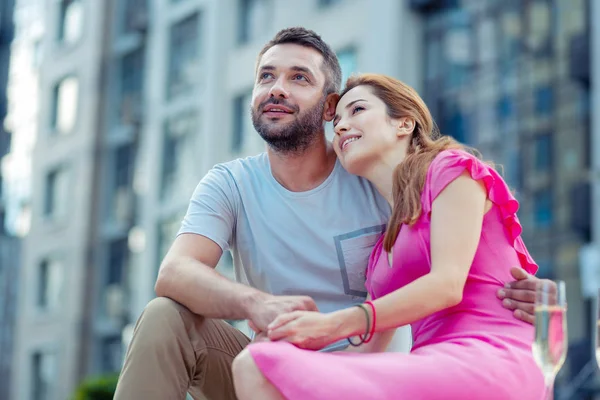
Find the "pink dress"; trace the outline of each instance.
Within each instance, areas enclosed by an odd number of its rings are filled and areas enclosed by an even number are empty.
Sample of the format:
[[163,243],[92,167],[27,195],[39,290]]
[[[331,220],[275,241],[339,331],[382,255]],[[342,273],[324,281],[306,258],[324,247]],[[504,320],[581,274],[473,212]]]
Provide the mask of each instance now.
[[446,186],[466,170],[472,178],[484,182],[490,199],[494,205],[485,215],[479,245],[465,285],[463,300],[456,306],[437,312],[411,324],[414,344],[411,353],[373,353],[317,352],[300,349],[286,342],[257,343],[249,346],[250,352],[263,374],[288,399],[356,400],[375,399],[471,399],[526,400],[543,398],[544,390],[543,376],[532,358],[533,326],[515,319],[511,311],[504,309],[496,296],[497,290],[513,279],[509,271],[511,267],[520,265],[531,274],[537,272],[537,266],[529,254],[520,236],[521,226],[516,215],[518,203],[503,180],[494,170],[466,152],[455,150],[447,150],[440,153],[431,163],[422,195],[422,216],[414,226],[402,228],[393,248],[393,267],[390,266],[381,238],[373,250],[368,268],[366,286],[373,299],[386,295],[428,273],[430,269],[430,214],[432,202]]

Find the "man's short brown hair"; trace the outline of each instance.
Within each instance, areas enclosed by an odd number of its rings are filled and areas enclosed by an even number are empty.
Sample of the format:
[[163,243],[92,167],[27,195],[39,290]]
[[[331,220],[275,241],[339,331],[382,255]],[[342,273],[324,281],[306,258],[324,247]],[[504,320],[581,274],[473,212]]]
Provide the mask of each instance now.
[[325,43],[319,35],[313,31],[302,27],[292,27],[281,30],[277,33],[274,38],[265,45],[259,54],[258,61],[271,48],[280,44],[297,44],[305,47],[309,47],[318,51],[323,57],[323,62],[322,69],[325,74],[326,78],[324,89],[325,94],[338,93],[341,88],[341,68],[339,62],[335,53],[327,43]]

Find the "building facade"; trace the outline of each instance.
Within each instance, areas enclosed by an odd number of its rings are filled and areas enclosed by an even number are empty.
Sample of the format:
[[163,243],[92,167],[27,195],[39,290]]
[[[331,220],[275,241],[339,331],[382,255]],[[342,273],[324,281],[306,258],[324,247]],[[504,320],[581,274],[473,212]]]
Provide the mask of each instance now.
[[[64,399],[83,376],[119,370],[134,322],[153,294],[159,264],[172,242],[196,184],[213,164],[262,152],[263,143],[252,127],[249,111],[256,55],[277,30],[290,26],[304,26],[316,30],[337,52],[345,77],[354,72],[378,72],[398,77],[423,93],[442,131],[474,146],[505,167],[505,175],[523,204],[521,211],[525,239],[542,268],[540,275],[567,280],[569,295],[569,336],[575,345],[589,338],[589,302],[581,293],[577,249],[598,238],[590,222],[593,166],[599,167],[590,148],[599,129],[592,117],[591,75],[597,70],[584,68],[594,34],[587,18],[589,3],[583,0],[489,1],[379,0],[368,6],[357,0],[307,0],[293,4],[271,0],[117,0],[109,1],[63,0],[44,3],[40,39],[39,98],[30,205],[31,228],[26,239],[20,296],[19,336],[15,359],[18,378],[13,378],[14,399]],[[218,269],[232,278],[231,257],[225,253]],[[579,365],[568,366],[576,373]]]
[[[14,339],[14,328],[17,305],[17,295],[19,256],[19,243],[17,238],[9,234],[5,226],[6,206],[6,194],[4,188],[4,177],[0,169],[0,399],[8,398],[12,366],[12,354]],[[0,121],[4,120],[8,107],[6,92],[8,81],[11,46],[14,28],[13,23],[13,0],[0,3]],[[11,139],[10,132],[0,123],[0,160],[9,152]]]
[[[19,304],[11,391],[13,399],[69,399],[73,389],[86,372],[81,367],[84,348],[80,338],[89,326],[90,316],[82,314],[88,298],[86,280],[93,265],[89,263],[90,209],[92,202],[93,178],[99,108],[104,34],[104,7],[102,2],[69,0],[57,1],[34,1],[20,0],[17,4],[15,19],[17,27],[15,46],[18,50],[13,64],[9,94],[13,108],[8,118],[23,146],[16,149],[9,169],[15,176],[15,186],[23,183],[20,178],[27,180],[27,171],[22,171],[20,163],[30,150],[30,195],[24,206],[28,211],[22,219],[29,221],[23,246],[23,262],[20,275]],[[14,223],[20,227],[21,210],[17,209]],[[14,190],[20,197],[28,188],[18,188]],[[22,90],[33,95],[24,98]]]

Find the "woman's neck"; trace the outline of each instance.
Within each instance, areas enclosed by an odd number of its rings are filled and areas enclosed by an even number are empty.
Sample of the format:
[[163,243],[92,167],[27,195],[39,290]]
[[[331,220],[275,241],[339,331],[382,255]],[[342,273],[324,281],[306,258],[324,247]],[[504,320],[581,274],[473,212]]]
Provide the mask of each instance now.
[[374,162],[372,166],[366,171],[360,175],[368,180],[376,187],[379,192],[393,208],[393,177],[396,167],[403,162],[406,157],[408,150],[408,144],[399,141],[398,147],[388,152],[382,157]]

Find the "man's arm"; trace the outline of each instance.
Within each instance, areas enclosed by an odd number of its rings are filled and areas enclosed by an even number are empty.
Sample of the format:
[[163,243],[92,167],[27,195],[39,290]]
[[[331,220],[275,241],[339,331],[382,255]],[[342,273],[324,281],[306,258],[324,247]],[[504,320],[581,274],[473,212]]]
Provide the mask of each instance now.
[[221,248],[213,241],[203,236],[195,234],[181,234],[175,240],[164,259],[161,265],[155,287],[156,295],[163,297],[168,297],[184,305],[195,313],[210,318],[235,319],[249,319],[251,306],[267,298],[267,294],[247,286],[231,281],[214,270],[222,254]]
[[203,236],[195,234],[181,234],[176,239],[162,262],[155,287],[155,291],[158,296],[170,298],[182,304],[195,313],[209,318],[232,319],[250,319],[256,327],[262,330],[279,314],[295,310],[316,310],[316,305],[310,297],[304,296],[274,296],[242,284],[231,281],[214,270],[222,254],[221,248],[213,241]]

